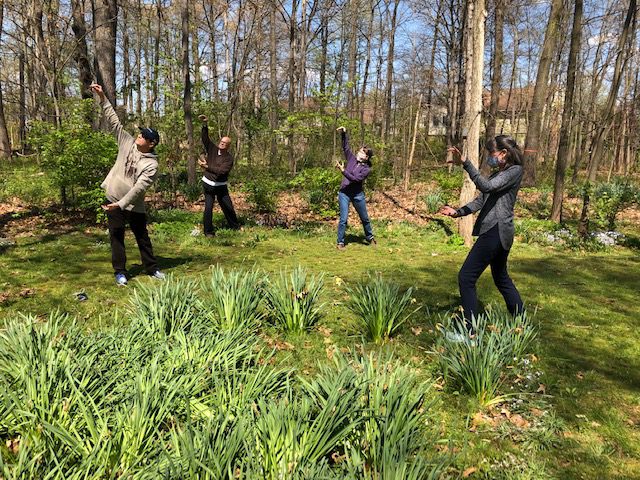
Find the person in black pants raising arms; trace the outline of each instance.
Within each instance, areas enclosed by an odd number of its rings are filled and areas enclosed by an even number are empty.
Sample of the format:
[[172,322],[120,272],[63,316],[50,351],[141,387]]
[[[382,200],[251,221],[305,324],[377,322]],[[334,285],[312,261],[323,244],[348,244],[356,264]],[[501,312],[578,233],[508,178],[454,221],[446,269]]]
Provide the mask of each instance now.
[[239,230],[240,226],[229,193],[227,183],[229,174],[233,167],[234,159],[228,150],[231,142],[229,137],[222,137],[217,145],[210,140],[207,123],[208,119],[204,114],[198,117],[203,123],[201,135],[206,152],[206,159],[200,158],[198,162],[203,171],[202,181],[205,198],[205,207],[203,219],[204,236],[213,236],[214,232],[213,227],[212,215],[214,200],[216,197],[230,229]]
[[447,206],[441,208],[440,213],[454,218],[468,215],[480,211],[474,226],[473,232],[478,238],[468,255],[458,275],[458,279],[464,318],[467,329],[472,332],[472,318],[478,316],[477,303],[476,282],[486,267],[490,266],[494,282],[504,298],[509,312],[514,315],[523,312],[523,303],[519,293],[507,272],[507,260],[514,238],[514,206],[523,175],[522,154],[516,142],[510,137],[501,135],[486,141],[486,147],[489,153],[488,164],[497,170],[487,178],[481,175],[477,168],[468,160],[464,159],[457,148],[451,147],[453,163],[461,164],[481,193],[473,201],[457,209]]

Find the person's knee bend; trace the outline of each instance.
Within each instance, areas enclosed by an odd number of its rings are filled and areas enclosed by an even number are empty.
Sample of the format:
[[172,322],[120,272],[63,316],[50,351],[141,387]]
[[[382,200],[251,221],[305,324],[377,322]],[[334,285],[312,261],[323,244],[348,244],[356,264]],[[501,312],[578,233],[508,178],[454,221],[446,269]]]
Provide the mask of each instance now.
[[472,287],[475,285],[476,281],[472,274],[464,269],[463,267],[459,272],[458,275],[458,283],[460,287]]

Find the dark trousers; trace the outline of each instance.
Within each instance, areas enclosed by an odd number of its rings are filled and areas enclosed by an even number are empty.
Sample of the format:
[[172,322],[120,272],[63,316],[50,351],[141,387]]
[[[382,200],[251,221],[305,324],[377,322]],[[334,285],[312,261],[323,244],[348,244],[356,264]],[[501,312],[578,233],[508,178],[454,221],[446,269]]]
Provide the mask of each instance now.
[[137,244],[139,248],[142,262],[146,272],[150,274],[154,273],[158,269],[156,259],[154,256],[152,246],[147,229],[147,219],[144,213],[126,211],[126,210],[117,209],[107,212],[108,225],[110,237],[112,256],[112,265],[115,273],[126,273],[126,253],[124,241],[126,223],[129,223],[131,229],[135,236]]
[[212,217],[214,201],[216,198],[220,206],[230,229],[239,229],[240,227],[229,193],[227,185],[217,186],[215,187],[203,182],[203,187],[205,198],[205,208],[203,218],[204,234],[212,234],[214,230]]
[[458,278],[462,307],[467,326],[470,326],[471,317],[477,316],[477,301],[476,282],[485,269],[490,265],[494,283],[504,298],[507,307],[510,313],[515,314],[523,312],[523,303],[519,293],[509,276],[507,270],[507,262],[509,251],[504,249],[500,241],[498,226],[497,225],[479,237],[469,253],[459,273]]

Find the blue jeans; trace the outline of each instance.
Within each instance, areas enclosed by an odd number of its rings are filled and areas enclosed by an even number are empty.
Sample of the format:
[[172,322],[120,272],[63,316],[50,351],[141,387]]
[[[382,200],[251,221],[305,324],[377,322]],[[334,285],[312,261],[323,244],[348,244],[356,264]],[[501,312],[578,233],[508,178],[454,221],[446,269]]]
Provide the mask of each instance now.
[[374,236],[372,229],[371,224],[367,211],[364,191],[353,195],[346,194],[340,191],[338,194],[338,198],[340,214],[338,229],[337,244],[344,244],[349,210],[349,203],[351,202],[359,216],[364,228],[365,235],[367,240],[370,241]]

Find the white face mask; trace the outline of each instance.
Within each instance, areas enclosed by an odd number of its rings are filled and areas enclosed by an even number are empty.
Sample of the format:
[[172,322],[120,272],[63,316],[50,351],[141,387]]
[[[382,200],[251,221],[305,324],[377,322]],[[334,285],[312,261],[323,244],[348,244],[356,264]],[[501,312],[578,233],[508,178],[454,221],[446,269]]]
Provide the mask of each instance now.
[[358,160],[358,161],[363,162],[367,160],[367,155],[360,151],[359,151],[356,156]]

